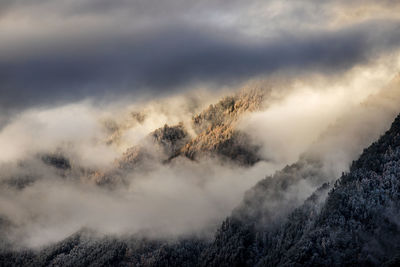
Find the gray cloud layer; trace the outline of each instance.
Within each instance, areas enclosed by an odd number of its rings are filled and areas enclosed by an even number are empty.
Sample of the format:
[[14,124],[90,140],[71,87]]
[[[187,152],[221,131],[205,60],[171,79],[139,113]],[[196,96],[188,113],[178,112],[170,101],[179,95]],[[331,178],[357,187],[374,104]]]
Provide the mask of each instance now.
[[[99,96],[149,92],[166,94],[172,90],[200,82],[209,82],[228,85],[260,75],[266,75],[276,71],[314,71],[335,72],[342,71],[398,48],[400,41],[400,22],[394,19],[368,20],[336,28],[319,28],[311,30],[300,23],[313,12],[312,20],[314,24],[326,24],[318,11],[330,20],[328,3],[336,7],[344,8],[342,1],[330,1],[312,8],[309,1],[302,1],[302,7],[292,1],[283,11],[273,6],[277,1],[270,1],[266,7],[259,1],[250,1],[246,7],[242,2],[210,1],[199,3],[177,0],[165,2],[151,1],[81,1],[14,1],[1,1],[3,24],[8,23],[5,41],[0,47],[0,106],[6,110],[63,100],[73,100],[90,96]],[[281,34],[271,34],[263,29],[255,35],[249,33],[249,28],[257,28],[264,22],[282,30]],[[21,18],[38,23],[21,30],[19,25]],[[253,26],[251,15],[258,8],[265,8],[265,14],[258,13]],[[10,21],[11,14],[18,18]],[[358,3],[371,4],[368,0]],[[49,14],[48,21],[42,18]],[[289,14],[293,18],[288,22]],[[279,22],[285,22],[283,27]]]

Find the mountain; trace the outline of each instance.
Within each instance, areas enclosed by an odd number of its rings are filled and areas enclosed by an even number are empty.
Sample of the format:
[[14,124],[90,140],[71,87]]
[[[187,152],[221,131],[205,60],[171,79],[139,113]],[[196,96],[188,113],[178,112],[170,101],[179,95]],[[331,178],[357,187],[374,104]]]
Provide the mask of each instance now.
[[[269,91],[261,88],[244,88],[240,92],[224,98],[215,104],[210,106],[198,114],[193,115],[190,126],[179,123],[175,125],[165,125],[151,132],[136,145],[130,147],[119,157],[115,160],[113,165],[104,169],[82,167],[60,148],[55,151],[42,152],[32,159],[24,159],[19,162],[14,172],[0,182],[18,188],[23,188],[51,174],[55,177],[73,179],[96,184],[100,186],[112,188],[129,183],[126,177],[128,174],[132,176],[135,172],[147,170],[153,168],[154,164],[167,164],[179,157],[183,157],[195,161],[205,157],[219,158],[217,160],[230,161],[245,166],[249,166],[261,160],[258,154],[258,147],[252,144],[246,134],[237,129],[237,125],[240,119],[248,113],[263,109],[263,102],[268,95]],[[110,134],[103,142],[109,145],[120,142],[121,137],[125,131],[142,123],[146,120],[146,112],[131,112],[129,118],[126,122],[118,124],[113,121],[104,121],[106,130]]]
[[[257,214],[253,217],[244,217],[240,214],[234,214],[224,222],[219,230],[213,243],[203,255],[202,265],[213,266],[259,266],[338,265],[342,266],[359,264],[363,266],[375,266],[385,264],[392,265],[399,262],[400,244],[399,212],[400,200],[400,115],[393,123],[391,128],[380,139],[365,150],[357,161],[352,163],[349,173],[343,174],[332,187],[328,183],[322,186],[298,208],[293,211],[284,221],[273,227],[257,224],[263,215],[262,205],[244,206],[244,212],[254,209],[250,214]],[[264,191],[265,181],[261,181],[253,190]],[[244,202],[261,202],[253,198]]]
[[247,136],[236,128],[239,118],[247,112],[253,112],[261,109],[266,96],[266,92],[258,89],[243,90],[233,97],[226,97],[215,105],[212,105],[201,113],[193,117],[193,127],[198,135],[185,145],[181,151],[182,154],[192,159],[201,154],[216,154],[223,157],[234,160],[242,164],[252,165],[261,159],[257,154],[257,147],[253,145],[249,141]]
[[13,251],[1,246],[0,259],[0,266],[103,266],[194,266],[197,262],[198,257],[205,247],[204,242],[194,238],[185,240],[173,241],[162,241],[148,240],[141,238],[119,238],[105,237],[101,238],[92,236],[90,231],[84,230],[60,242],[42,249],[38,252],[33,250]]
[[[195,136],[190,135],[188,130],[183,123],[170,126],[166,124],[152,132],[138,145],[133,146],[127,149],[120,158],[115,160],[114,168],[103,171],[97,171],[90,175],[90,179],[99,185],[104,185],[113,186],[124,181],[124,176],[127,172],[131,172],[138,169],[149,168],[155,163],[167,163],[178,157],[183,157],[195,160],[205,157],[217,157],[223,160],[232,161],[241,165],[247,166],[252,165],[261,160],[258,154],[258,147],[251,143],[247,135],[237,129],[237,125],[240,119],[247,113],[261,110],[263,106],[263,102],[267,96],[267,91],[257,88],[244,88],[239,93],[224,98],[214,105],[211,105],[200,113],[193,116],[191,126],[194,130]],[[115,130],[112,135],[108,140],[113,138],[117,135],[121,135],[120,130]],[[143,114],[140,120],[144,120]]]
[[[37,254],[31,251],[19,252],[2,252],[3,265],[54,265],[61,264],[67,266],[116,264],[122,266],[132,263],[138,266],[256,266],[335,265],[377,265],[398,263],[400,250],[399,208],[400,204],[400,115],[383,136],[364,151],[357,161],[353,162],[349,172],[344,174],[332,185],[324,184],[299,207],[294,209],[286,218],[281,218],[275,225],[262,217],[269,217],[269,213],[263,209],[261,195],[268,196],[267,192],[272,184],[268,179],[259,182],[247,195],[242,205],[220,227],[212,243],[194,239],[171,241],[150,241],[134,238],[124,240],[105,237],[94,241],[83,234],[78,234]],[[286,168],[276,174],[274,179],[282,179],[283,175],[298,172],[298,165],[293,165]]]
[[[394,266],[400,264],[400,127],[400,114],[394,121],[390,129],[375,142],[363,151],[357,160],[352,163],[348,172],[343,174],[334,183],[324,183],[335,179],[324,171],[321,161],[305,154],[295,163],[260,181],[247,192],[242,202],[220,226],[212,240],[202,239],[192,236],[170,240],[151,240],[139,235],[120,237],[100,236],[86,228],[60,242],[38,249],[15,249],[12,243],[5,238],[0,241],[0,266],[210,266],[325,266],[329,265]],[[158,161],[165,164],[183,155],[192,159],[211,153],[246,164],[252,164],[252,156],[246,161],[241,161],[224,149],[227,142],[236,142],[247,149],[249,144],[236,141],[239,134],[229,134],[235,127],[239,117],[246,112],[260,108],[257,94],[250,94],[250,106],[241,101],[242,97],[226,98],[192,118],[197,135],[193,138],[182,124],[174,126],[165,126],[152,132],[144,142],[151,145],[131,147],[116,163],[115,173],[142,168],[142,163]],[[41,161],[58,172],[70,171],[73,166],[68,160],[57,154],[42,156]],[[318,189],[310,195],[295,194],[299,187],[310,184]],[[5,218],[0,217],[0,236],[13,225]],[[119,177],[110,171],[109,177]]]
[[115,167],[104,172],[98,171],[94,173],[90,176],[90,179],[94,180],[97,185],[113,185],[124,182],[124,175],[133,170],[146,168],[150,168],[155,162],[160,163],[167,161],[175,156],[179,155],[181,149],[190,139],[189,135],[182,123],[171,127],[166,124],[162,128],[157,129],[148,135],[141,143],[141,145],[134,146],[127,149],[120,158],[116,159],[114,165]]

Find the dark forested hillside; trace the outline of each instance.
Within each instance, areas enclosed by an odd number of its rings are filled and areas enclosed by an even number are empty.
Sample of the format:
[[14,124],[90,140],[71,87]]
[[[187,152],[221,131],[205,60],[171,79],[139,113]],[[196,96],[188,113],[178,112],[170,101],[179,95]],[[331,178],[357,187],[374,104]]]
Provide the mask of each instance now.
[[[258,206],[260,210],[253,206],[247,206],[257,211],[250,212],[255,217],[242,217],[235,214],[224,222],[217,234],[214,242],[203,255],[203,265],[212,266],[251,266],[256,265],[267,266],[324,265],[378,265],[387,264],[392,265],[399,263],[400,243],[400,231],[399,227],[400,207],[400,115],[393,124],[390,130],[363,152],[359,159],[352,164],[350,172],[345,174],[334,184],[332,190],[328,184],[323,185],[300,207],[296,209],[278,225],[273,226],[255,224],[265,216],[269,216],[262,209],[262,205]],[[261,181],[253,190],[264,191],[265,181]],[[259,199],[248,200],[261,203]],[[244,206],[244,211],[250,213]],[[260,193],[254,195],[259,197]]]
[[[195,266],[266,266],[331,265],[394,266],[400,262],[400,124],[400,115],[393,123],[391,128],[380,139],[364,150],[359,159],[353,162],[349,172],[344,174],[333,184],[324,183],[323,172],[321,172],[318,163],[305,158],[294,164],[261,181],[247,193],[242,203],[222,224],[211,241],[190,237],[172,240],[150,240],[135,236],[121,238],[97,235],[88,230],[83,230],[60,242],[37,250],[16,248],[6,239],[1,240],[0,266]],[[182,128],[171,128],[167,126],[153,133],[163,145],[162,149],[177,151],[175,143],[185,137],[186,133]],[[291,188],[299,185],[301,181],[307,181],[320,187],[299,206],[299,198],[290,196]],[[10,225],[6,218],[0,218],[1,233]],[[67,166],[63,161],[47,161],[52,164]],[[174,137],[165,139],[165,135]]]

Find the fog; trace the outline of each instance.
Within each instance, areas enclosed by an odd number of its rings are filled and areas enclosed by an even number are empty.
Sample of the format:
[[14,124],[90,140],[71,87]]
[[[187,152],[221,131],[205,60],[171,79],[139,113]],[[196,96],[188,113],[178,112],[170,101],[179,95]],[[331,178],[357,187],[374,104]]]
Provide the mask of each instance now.
[[[335,144],[331,144],[328,149],[333,149],[339,145],[343,149],[351,144],[358,143],[360,138],[364,136],[372,138],[356,146],[364,147],[377,138],[389,127],[398,110],[396,106],[400,96],[398,89],[398,76],[395,71],[398,67],[398,63],[393,65],[387,64],[387,59],[368,66],[362,66],[354,68],[342,76],[314,75],[293,78],[292,83],[286,84],[285,97],[281,100],[271,104],[268,109],[250,114],[242,119],[239,128],[249,134],[255,142],[263,144],[261,151],[263,158],[269,159],[273,162],[295,162],[301,154],[310,149],[319,150],[322,142],[326,142],[333,136],[343,138]],[[327,150],[320,155],[329,154]],[[352,152],[350,158],[357,156]],[[354,132],[357,128],[360,132]]]
[[[318,77],[312,76],[311,80],[304,77],[301,81],[293,83],[293,90],[281,101],[272,105],[268,109],[250,114],[241,121],[240,129],[248,132],[254,142],[262,145],[260,152],[263,158],[268,159],[271,165],[287,162],[287,166],[273,175],[265,178],[245,194],[245,199],[234,212],[235,216],[244,217],[263,228],[273,227],[280,224],[294,209],[303,203],[314,192],[325,183],[332,185],[343,173],[348,171],[352,161],[357,159],[364,149],[379,138],[389,127],[399,112],[400,92],[400,82],[398,74],[392,75],[391,67],[387,68],[386,64],[377,64],[372,67],[366,67],[356,68],[349,72],[338,80],[331,77]],[[327,194],[323,194],[319,201],[323,201]]]
[[[257,84],[274,97],[266,97],[263,110],[244,114],[236,128],[250,137],[251,142],[260,147],[258,153],[263,160],[252,166],[244,166],[216,157],[206,157],[195,161],[180,156],[167,163],[150,161],[150,168],[125,170],[126,182],[112,189],[94,184],[87,177],[91,171],[102,171],[110,169],[127,148],[137,145],[146,146],[144,140],[149,133],[165,124],[173,125],[182,122],[193,139],[195,133],[191,128],[191,117],[215,102],[225,93],[199,90],[144,102],[131,103],[122,101],[99,107],[90,99],[65,105],[29,109],[12,118],[0,131],[0,215],[7,223],[6,236],[13,244],[32,247],[36,247],[59,241],[82,229],[91,229],[102,234],[111,234],[119,236],[142,235],[152,238],[172,238],[194,235],[206,238],[211,236],[224,218],[242,201],[244,193],[259,181],[288,164],[296,163],[301,156],[319,159],[327,182],[336,179],[362,151],[367,146],[383,133],[400,110],[400,90],[397,75],[398,66],[384,60],[367,66],[353,68],[339,78],[333,75],[288,76],[284,79],[258,80]],[[286,194],[298,205],[321,184],[313,181],[296,181]],[[70,160],[72,169],[64,171],[48,165],[40,159],[40,155],[59,153]],[[277,201],[273,209],[280,210],[285,203]],[[249,80],[247,86],[252,87],[255,83]],[[15,186],[20,179],[22,186]]]

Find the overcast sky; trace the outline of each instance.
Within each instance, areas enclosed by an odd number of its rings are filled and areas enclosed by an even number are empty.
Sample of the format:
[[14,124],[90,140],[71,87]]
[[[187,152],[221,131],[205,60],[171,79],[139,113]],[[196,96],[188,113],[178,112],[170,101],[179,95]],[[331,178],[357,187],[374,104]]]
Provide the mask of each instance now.
[[87,97],[100,99],[109,96],[139,96],[143,94],[168,94],[177,90],[183,90],[200,83],[213,84],[216,88],[279,72],[289,72],[294,73],[315,72],[338,73],[359,64],[367,64],[377,58],[398,51],[400,44],[400,0],[377,1],[369,0],[346,1],[342,0],[315,1],[295,0],[279,1],[249,0],[245,1],[209,0],[201,1],[183,0],[0,0],[0,101],[1,111],[17,111],[29,107],[57,102],[74,101]]

